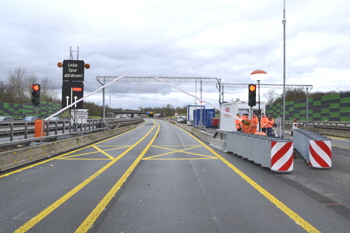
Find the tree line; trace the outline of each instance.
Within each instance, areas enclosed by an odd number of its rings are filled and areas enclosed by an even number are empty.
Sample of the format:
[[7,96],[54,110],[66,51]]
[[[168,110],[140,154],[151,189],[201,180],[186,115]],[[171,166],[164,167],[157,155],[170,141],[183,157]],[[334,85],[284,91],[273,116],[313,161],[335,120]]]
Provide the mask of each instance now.
[[[7,80],[0,80],[0,102],[8,103],[23,104],[31,104],[32,95],[31,94],[32,90],[31,85],[37,83],[41,84],[40,98],[41,102],[60,104],[62,100],[59,98],[57,93],[54,88],[53,80],[48,77],[40,78],[36,75],[28,74],[24,68],[18,67],[12,72],[8,75]],[[186,106],[180,108],[178,107],[176,108],[169,104],[161,108],[146,107],[148,108],[139,107],[139,111],[153,111],[157,113],[162,113],[168,116],[172,116],[177,112],[180,114],[185,114],[187,110]],[[89,116],[102,116],[103,111],[102,107],[94,102],[84,101],[84,108],[89,110]],[[108,106],[105,106],[106,113],[109,112],[124,110],[121,108],[113,109]]]
[[[306,91],[302,88],[287,88],[285,92],[285,101],[291,101],[302,100],[306,99],[307,95]],[[283,92],[282,94],[278,94],[275,89],[271,89],[266,93],[264,94],[264,98],[265,97],[267,101],[267,105],[275,104],[279,103],[283,103]],[[312,98],[321,97],[327,95],[335,94],[339,93],[349,93],[349,91],[336,91],[322,92],[318,91],[316,92],[310,93],[308,94],[308,98]]]
[[[42,78],[41,79],[35,75],[26,73],[25,68],[16,68],[13,72],[9,74],[7,80],[0,80],[0,102],[23,104],[31,103],[31,91],[32,93],[31,85],[37,83],[41,83],[41,102],[61,104],[61,100],[54,89],[53,80],[48,77]],[[164,114],[166,116],[172,116],[176,113],[183,115],[187,113],[187,106],[179,107],[175,107],[168,103],[166,106],[160,107],[145,107],[140,106],[138,110],[146,112],[151,111]],[[292,101],[306,99],[306,91],[302,88],[287,88],[285,93],[286,101]],[[283,94],[278,94],[275,89],[271,89],[263,95],[267,101],[267,105],[279,103],[283,103]],[[84,108],[89,110],[89,116],[102,116],[103,110],[101,106],[93,102],[84,101]],[[338,93],[344,93],[342,92],[331,91],[329,92],[314,92],[307,95],[311,98]],[[118,110],[123,110],[122,108],[112,109],[107,105],[105,108],[107,112],[112,112]]]

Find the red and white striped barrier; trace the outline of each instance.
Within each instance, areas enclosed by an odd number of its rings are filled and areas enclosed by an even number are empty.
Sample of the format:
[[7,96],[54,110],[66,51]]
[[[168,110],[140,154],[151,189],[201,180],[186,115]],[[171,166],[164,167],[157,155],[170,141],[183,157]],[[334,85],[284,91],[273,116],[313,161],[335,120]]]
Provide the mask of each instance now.
[[271,161],[270,170],[278,172],[288,172],[293,171],[294,154],[293,151],[293,143],[291,142],[276,141],[272,141],[271,144]]
[[321,168],[330,168],[332,165],[332,145],[330,140],[328,141],[322,141],[310,140],[309,143],[309,165],[310,167]]

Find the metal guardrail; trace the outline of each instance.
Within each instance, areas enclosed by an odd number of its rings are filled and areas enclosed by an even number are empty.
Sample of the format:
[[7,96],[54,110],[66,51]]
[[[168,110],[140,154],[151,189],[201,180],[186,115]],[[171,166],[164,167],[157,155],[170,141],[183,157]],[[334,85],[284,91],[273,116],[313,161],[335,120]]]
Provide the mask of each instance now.
[[295,149],[296,149],[309,165],[310,167],[319,168],[330,168],[332,165],[332,144],[330,139],[312,131],[304,129],[293,129],[293,140]]
[[[55,121],[49,121],[45,122],[45,130],[46,136],[77,132],[81,132],[81,133],[97,129],[114,127],[118,125],[122,126],[126,124],[130,124],[132,122],[142,120],[141,118],[135,118],[127,119],[119,118],[117,119],[113,118],[107,119],[109,118],[103,120],[99,119],[88,119],[85,124],[77,124],[68,119],[61,120]],[[21,136],[22,139],[27,139],[33,137],[34,129],[34,122],[20,121],[14,121],[10,122],[0,122],[0,136],[3,142],[8,141],[14,141],[16,136]]]

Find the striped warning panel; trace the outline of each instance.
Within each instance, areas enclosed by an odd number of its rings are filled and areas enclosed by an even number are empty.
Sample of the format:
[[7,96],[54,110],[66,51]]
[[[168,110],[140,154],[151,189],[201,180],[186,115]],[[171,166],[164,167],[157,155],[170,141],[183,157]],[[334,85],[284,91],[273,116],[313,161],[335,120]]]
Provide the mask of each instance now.
[[293,170],[294,155],[293,150],[293,142],[286,142],[272,141],[271,144],[271,163],[270,170],[278,172],[289,172]]
[[332,145],[330,140],[324,141],[309,140],[309,166],[317,168],[330,168],[332,165]]

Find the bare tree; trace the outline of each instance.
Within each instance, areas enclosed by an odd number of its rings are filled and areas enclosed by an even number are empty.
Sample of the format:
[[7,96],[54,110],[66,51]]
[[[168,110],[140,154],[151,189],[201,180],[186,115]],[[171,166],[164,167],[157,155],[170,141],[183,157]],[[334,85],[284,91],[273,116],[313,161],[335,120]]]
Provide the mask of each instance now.
[[41,100],[45,102],[57,102],[58,100],[57,94],[54,90],[52,81],[53,80],[48,77],[47,77],[41,80]]
[[6,102],[14,103],[18,103],[20,104],[28,102],[30,97],[28,96],[28,92],[26,92],[26,88],[25,83],[26,85],[25,78],[25,69],[21,68],[16,68],[13,73],[10,74],[7,86],[7,91],[8,91],[7,95]]
[[263,94],[267,101],[267,105],[271,105],[276,99],[278,96],[278,94],[275,89],[270,89],[269,91]]
[[6,102],[2,100],[5,100],[6,99],[8,95],[7,94],[7,88],[8,90],[6,82],[2,81],[0,81],[0,101]]

